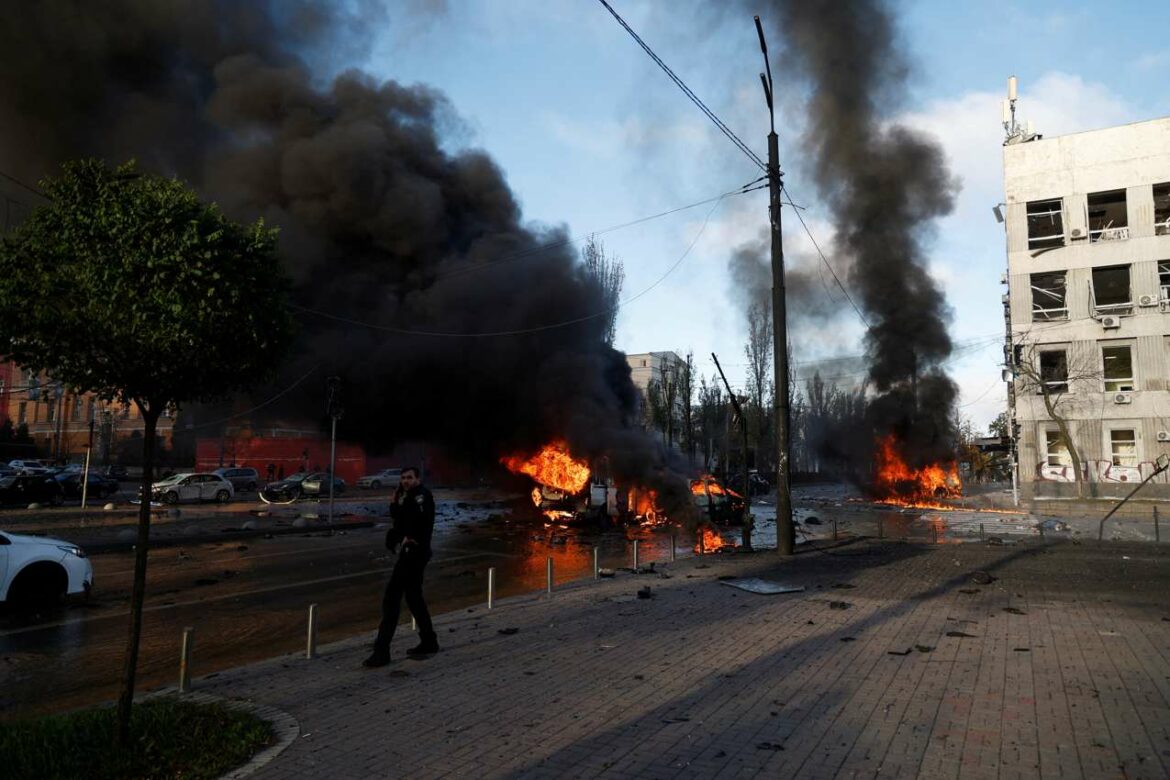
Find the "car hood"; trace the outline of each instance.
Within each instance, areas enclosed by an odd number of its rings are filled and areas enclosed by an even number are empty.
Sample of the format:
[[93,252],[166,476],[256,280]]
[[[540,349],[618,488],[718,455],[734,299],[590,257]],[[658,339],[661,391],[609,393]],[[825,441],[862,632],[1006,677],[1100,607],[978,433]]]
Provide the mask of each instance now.
[[42,545],[67,546],[76,547],[77,545],[71,542],[51,537],[24,535],[5,532],[5,535],[13,545]]

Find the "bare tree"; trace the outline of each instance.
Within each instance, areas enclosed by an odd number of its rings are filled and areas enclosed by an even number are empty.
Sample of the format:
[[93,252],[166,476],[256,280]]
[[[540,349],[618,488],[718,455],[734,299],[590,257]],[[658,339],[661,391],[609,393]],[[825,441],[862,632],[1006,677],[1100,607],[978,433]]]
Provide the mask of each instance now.
[[623,261],[611,254],[606,254],[604,246],[595,236],[590,236],[582,251],[584,263],[587,271],[597,282],[602,291],[606,312],[604,319],[605,325],[605,343],[612,346],[616,335],[616,324],[619,304],[625,277]]
[[695,391],[694,380],[694,366],[693,353],[688,351],[684,364],[680,367],[678,381],[678,394],[682,429],[681,436],[689,462],[693,462],[696,449],[695,439],[694,398]]
[[1016,348],[1014,368],[1022,392],[1038,395],[1042,400],[1047,416],[1057,427],[1058,440],[1069,454],[1079,497],[1083,494],[1084,473],[1082,469],[1083,457],[1071,431],[1069,415],[1075,405],[1071,397],[1078,385],[1098,387],[1103,375],[1086,355],[1078,357],[1069,349],[1040,349],[1036,344],[1024,348]]
[[706,377],[701,377],[698,394],[699,422],[704,459],[704,468],[713,471],[717,470],[716,461],[723,462],[725,455],[718,442],[727,425],[727,403],[719,382],[713,378],[709,382]]
[[744,348],[744,354],[748,361],[748,377],[751,409],[749,413],[749,426],[752,430],[755,449],[758,461],[766,434],[768,414],[765,404],[768,399],[771,383],[773,338],[771,308],[767,303],[757,302],[751,305],[748,311],[748,338]]

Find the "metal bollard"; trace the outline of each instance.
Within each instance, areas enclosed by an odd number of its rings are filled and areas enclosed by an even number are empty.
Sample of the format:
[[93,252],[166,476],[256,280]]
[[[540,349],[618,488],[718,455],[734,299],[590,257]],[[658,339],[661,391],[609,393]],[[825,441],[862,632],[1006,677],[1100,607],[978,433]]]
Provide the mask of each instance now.
[[639,568],[639,540],[635,539],[633,542],[633,568],[636,574]]
[[600,579],[599,552],[599,547],[593,547],[593,576],[595,580]]
[[1160,534],[1159,513],[1158,508],[1156,505],[1153,509],[1153,516],[1155,535],[1155,541],[1160,543]]
[[547,569],[546,573],[547,581],[546,585],[548,594],[551,595],[553,591],[553,583],[554,579],[553,568],[553,560],[551,556],[547,558]]
[[980,523],[980,540],[983,541],[985,540],[985,527],[984,523]]
[[495,567],[489,567],[488,572],[488,591],[487,608],[492,609],[494,605],[495,587]]
[[698,553],[701,557],[705,554],[704,535],[701,528],[698,532]]
[[316,647],[317,643],[317,626],[318,604],[314,603],[309,605],[308,614],[308,622],[306,646],[306,651],[305,655],[306,659],[313,659],[317,657]]
[[837,519],[833,517],[832,524],[832,535],[833,541],[838,541],[838,528]]
[[877,520],[877,535],[879,540],[884,538],[884,525],[883,518],[879,516]]
[[186,693],[190,691],[190,660],[193,649],[193,627],[184,627],[182,636],[180,670],[179,687],[179,693]]
[[412,615],[411,628],[411,630],[417,632],[417,622],[416,618]]
[[932,530],[933,543],[938,545],[938,527],[932,524],[931,528]]
[[676,535],[672,533],[670,536],[670,562],[675,562],[676,560],[677,550]]

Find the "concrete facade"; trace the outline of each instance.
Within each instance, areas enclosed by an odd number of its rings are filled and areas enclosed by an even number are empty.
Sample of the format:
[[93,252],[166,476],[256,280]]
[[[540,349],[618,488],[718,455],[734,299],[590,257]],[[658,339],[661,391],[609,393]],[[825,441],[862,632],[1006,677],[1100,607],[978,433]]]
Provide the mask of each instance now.
[[[1066,419],[1081,459],[1086,495],[1123,495],[1154,471],[1157,456],[1170,453],[1170,117],[1054,138],[1006,144],[1004,150],[1008,283],[1005,311],[1011,333],[1008,360],[1021,365],[1009,393],[1018,427],[1019,474],[1023,495],[1037,497],[1076,494],[1072,461],[1037,383],[1043,380],[1058,417]],[[1170,497],[1170,481],[1164,472],[1145,491]]]

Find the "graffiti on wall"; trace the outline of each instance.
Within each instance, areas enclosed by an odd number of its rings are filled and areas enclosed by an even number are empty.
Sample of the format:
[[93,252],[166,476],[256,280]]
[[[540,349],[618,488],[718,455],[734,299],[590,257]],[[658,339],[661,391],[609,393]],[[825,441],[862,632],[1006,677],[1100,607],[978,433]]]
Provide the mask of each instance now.
[[[1136,466],[1118,466],[1107,460],[1088,460],[1081,463],[1083,481],[1121,484],[1141,482],[1157,470],[1157,465],[1153,462],[1148,461],[1140,463]],[[1041,461],[1036,467],[1037,481],[1074,482],[1074,471],[1072,466],[1054,466]],[[1155,480],[1162,482],[1170,481],[1165,473]]]

